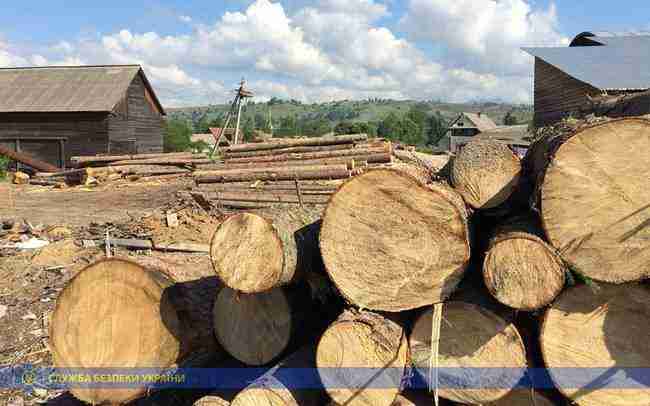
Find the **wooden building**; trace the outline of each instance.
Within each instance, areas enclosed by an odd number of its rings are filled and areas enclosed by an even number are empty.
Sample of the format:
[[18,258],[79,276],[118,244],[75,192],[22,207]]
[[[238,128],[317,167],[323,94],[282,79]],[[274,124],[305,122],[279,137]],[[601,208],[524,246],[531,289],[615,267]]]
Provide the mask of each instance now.
[[448,128],[447,133],[444,139],[444,145],[440,145],[451,152],[457,152],[461,147],[472,139],[477,135],[483,132],[496,129],[497,125],[484,112],[472,113],[464,112],[451,122]]
[[[650,89],[650,71],[647,67],[650,60],[650,35],[615,35],[608,33],[596,33],[584,32],[575,37],[568,47],[523,48],[524,51],[535,57],[534,74],[534,127],[550,125],[568,116],[580,116],[590,103],[590,98],[602,95],[618,95],[644,91]],[[650,103],[647,108],[644,114],[650,113]]]
[[15,150],[29,154],[38,159],[62,167],[74,156],[83,155],[163,152],[164,110],[140,66],[136,65],[110,66],[10,68],[0,69],[0,144]]

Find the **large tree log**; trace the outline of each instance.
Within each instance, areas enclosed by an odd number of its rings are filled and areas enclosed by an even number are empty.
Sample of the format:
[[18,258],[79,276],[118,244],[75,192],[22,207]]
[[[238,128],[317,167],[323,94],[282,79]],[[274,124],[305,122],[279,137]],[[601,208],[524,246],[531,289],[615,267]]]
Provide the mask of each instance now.
[[296,287],[284,288],[275,288],[265,292],[250,294],[244,294],[228,288],[224,288],[218,293],[213,313],[216,338],[225,350],[236,359],[248,365],[258,366],[266,364],[275,359],[283,353],[289,344],[292,337],[298,330],[310,312],[310,292],[308,287],[301,285]]
[[[165,291],[172,285],[172,281],[161,273],[147,271],[139,265],[120,259],[111,259],[98,262],[88,267],[75,276],[60,294],[53,313],[50,326],[50,346],[53,354],[54,366],[60,368],[84,368],[129,367],[166,368],[174,364],[181,354],[181,323],[175,308]],[[125,388],[73,388],[72,393],[79,399],[94,404],[110,403],[117,404],[137,398],[145,393],[146,386]]]
[[365,311],[358,312],[350,310],[343,313],[325,332],[318,343],[316,361],[326,391],[336,404],[352,406],[361,405],[390,406],[399,392],[404,371],[407,362],[408,346],[406,335],[399,324],[378,314]]
[[315,271],[322,267],[318,245],[318,238],[320,210],[308,209],[297,209],[289,211],[277,211],[272,219],[249,213],[242,213],[231,216],[219,225],[212,240],[211,247],[211,259],[218,277],[230,288],[247,293],[262,292],[281,285],[288,284],[302,273]]
[[497,207],[506,201],[517,187],[521,173],[521,166],[519,158],[505,145],[497,141],[481,139],[468,142],[453,160],[451,168],[451,181],[454,187],[471,207],[478,209],[487,209]]
[[384,169],[373,169],[344,183],[331,198],[324,215],[320,241],[322,255],[328,273],[345,298],[362,308],[375,310],[396,311],[411,309],[442,301],[452,292],[462,277],[470,256],[465,208],[455,202],[461,198],[452,199],[453,190],[434,186],[425,186],[414,178],[398,170]]
[[29,166],[39,171],[48,172],[55,172],[59,171],[59,168],[55,166],[37,159],[27,154],[19,152],[16,152],[4,146],[0,145],[0,155],[3,155],[11,159]]
[[367,148],[355,148],[337,151],[325,151],[305,153],[293,153],[271,156],[266,156],[242,158],[237,158],[227,159],[226,163],[230,164],[243,163],[251,163],[274,162],[283,161],[306,160],[332,158],[351,157],[350,159],[357,157],[391,152],[391,148],[388,142],[384,146]]
[[622,119],[580,129],[574,133],[559,133],[541,138],[532,146],[526,158],[529,175],[538,181],[541,211],[544,229],[551,243],[574,268],[578,272],[590,278],[602,281],[617,283],[647,278],[650,274],[650,203],[647,196],[650,185],[650,161],[647,154],[650,149],[650,121],[639,119]]
[[220,183],[250,181],[288,180],[343,179],[348,178],[352,176],[352,172],[343,166],[324,166],[319,169],[312,169],[304,170],[299,167],[285,168],[269,168],[265,171],[257,172],[246,172],[242,173],[237,170],[231,170],[208,172],[195,172],[195,178],[197,183]]
[[485,284],[492,295],[503,304],[517,309],[529,311],[538,309],[550,304],[561,291],[565,281],[565,268],[563,262],[553,249],[540,238],[540,232],[530,219],[521,218],[508,224],[499,227],[491,241],[483,265],[483,273]]
[[[597,288],[586,285],[571,288],[564,292],[546,313],[542,327],[540,340],[544,361],[557,388],[572,401],[580,405],[595,406],[650,405],[650,391],[647,387],[647,374],[635,371],[636,367],[644,371],[650,364],[650,348],[647,343],[650,314],[650,291],[647,286],[631,284],[621,285],[599,284]],[[620,368],[628,370],[616,372]]]
[[580,113],[583,117],[592,114],[599,116],[605,116],[613,118],[639,116],[650,114],[650,91],[643,91],[643,92],[620,94],[622,95],[605,95],[593,97],[587,96],[589,103],[580,109]]
[[252,143],[235,145],[221,149],[224,153],[269,150],[300,146],[322,146],[329,145],[350,144],[356,142],[367,140],[367,134],[359,134],[357,135],[344,135],[324,137],[319,137],[295,139],[287,139],[280,141],[275,141],[264,143]]
[[309,345],[294,353],[280,362],[244,389],[233,399],[231,406],[322,406],[325,397],[321,388],[301,388],[301,384],[309,382],[305,377],[305,369],[313,370],[315,366],[315,345]]
[[439,329],[437,362],[431,360],[433,311],[430,307],[416,319],[410,338],[411,355],[416,369],[430,386],[435,386],[430,380],[430,367],[437,365],[441,370],[438,377],[439,396],[458,402],[478,405],[494,401],[508,394],[517,384],[526,371],[526,358],[524,344],[515,326],[488,310],[472,304],[452,301],[442,305],[442,321]]
[[558,406],[566,404],[564,403],[556,404],[549,399],[538,392],[530,389],[514,389],[506,396],[494,402],[486,404],[486,406]]

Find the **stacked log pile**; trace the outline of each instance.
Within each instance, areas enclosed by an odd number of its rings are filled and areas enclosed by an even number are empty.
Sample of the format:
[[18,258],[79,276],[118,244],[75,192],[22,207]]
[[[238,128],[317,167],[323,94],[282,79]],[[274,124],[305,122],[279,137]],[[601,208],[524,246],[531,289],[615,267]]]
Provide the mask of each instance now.
[[[451,162],[450,179],[423,166],[399,164],[388,168],[370,168],[336,187],[325,206],[306,213],[307,207],[254,210],[229,216],[214,234],[210,253],[217,276],[226,287],[215,292],[215,336],[229,354],[247,365],[272,367],[261,379],[243,383],[234,405],[369,405],[432,404],[437,397],[453,404],[482,405],[650,405],[650,394],[638,369],[650,367],[650,349],[645,342],[650,318],[650,289],[639,281],[650,276],[650,162],[650,122],[638,119],[622,119],[559,133],[551,131],[537,140],[522,163],[506,149],[477,139]],[[52,337],[75,337],[83,333],[70,327],[72,321],[54,317]],[[177,350],[172,339],[168,349],[152,359],[162,366]],[[110,331],[96,328],[87,340],[105,340]],[[531,374],[526,368],[548,368],[548,380],[539,381],[539,371]],[[273,160],[282,153],[229,158]],[[256,150],[229,150],[230,154],[277,150],[269,145]],[[284,190],[285,184],[267,185],[267,193]],[[232,190],[220,183],[215,194]],[[288,142],[279,148],[305,148]],[[156,321],[161,317],[152,310],[150,320]],[[313,371],[321,384],[313,387]],[[75,297],[85,304],[81,291]]]

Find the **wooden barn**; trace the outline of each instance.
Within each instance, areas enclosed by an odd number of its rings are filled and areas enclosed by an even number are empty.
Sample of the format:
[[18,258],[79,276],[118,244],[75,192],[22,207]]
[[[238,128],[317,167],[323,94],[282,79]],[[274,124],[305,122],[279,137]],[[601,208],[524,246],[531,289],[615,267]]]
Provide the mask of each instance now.
[[[604,95],[610,96],[640,92],[650,89],[650,72],[647,68],[650,58],[650,35],[615,35],[608,33],[596,33],[584,32],[575,37],[568,47],[523,48],[524,51],[535,57],[534,72],[534,126],[539,127],[554,123],[569,115],[579,116],[591,102],[592,98]],[[650,113],[650,103],[641,111],[635,111],[636,115]]]
[[444,137],[444,145],[439,145],[447,150],[453,152],[457,152],[461,147],[472,139],[477,135],[483,132],[495,129],[498,127],[491,118],[484,113],[480,112],[476,113],[462,112],[450,124],[447,130],[446,137]]
[[28,154],[37,159],[62,167],[74,156],[82,155],[163,152],[164,110],[140,66],[136,65],[115,66],[45,67],[0,69],[0,144],[11,149]]

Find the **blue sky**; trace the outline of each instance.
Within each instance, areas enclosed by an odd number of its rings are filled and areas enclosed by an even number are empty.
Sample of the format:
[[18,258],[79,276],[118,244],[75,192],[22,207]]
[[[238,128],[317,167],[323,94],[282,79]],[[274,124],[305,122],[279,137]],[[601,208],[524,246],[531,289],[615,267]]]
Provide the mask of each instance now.
[[562,46],[574,35],[584,30],[628,31],[650,30],[650,3],[639,0],[620,2],[603,1],[493,0],[275,0],[187,0],[183,1],[141,0],[102,2],[50,0],[42,1],[5,2],[0,7],[0,66],[64,64],[142,63],[166,105],[204,104],[223,100],[239,77],[246,76],[261,98],[276,96],[318,101],[342,98],[389,97],[460,101],[486,99],[526,102],[530,97],[531,62],[517,48],[529,45]]

